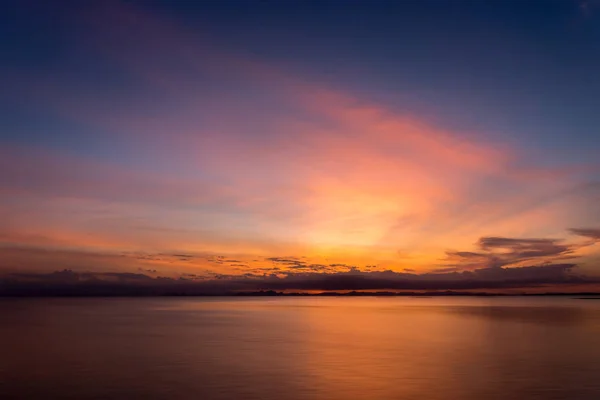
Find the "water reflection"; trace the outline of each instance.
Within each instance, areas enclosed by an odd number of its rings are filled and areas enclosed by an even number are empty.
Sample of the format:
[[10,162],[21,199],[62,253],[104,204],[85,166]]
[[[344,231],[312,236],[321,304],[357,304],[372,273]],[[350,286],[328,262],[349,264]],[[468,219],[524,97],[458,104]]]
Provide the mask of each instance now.
[[298,399],[522,399],[600,399],[600,363],[600,303],[570,299],[392,298],[356,298],[194,299],[166,298],[162,299],[102,299],[0,300],[0,338],[6,350],[0,360],[0,393],[6,393],[5,398],[107,398]]

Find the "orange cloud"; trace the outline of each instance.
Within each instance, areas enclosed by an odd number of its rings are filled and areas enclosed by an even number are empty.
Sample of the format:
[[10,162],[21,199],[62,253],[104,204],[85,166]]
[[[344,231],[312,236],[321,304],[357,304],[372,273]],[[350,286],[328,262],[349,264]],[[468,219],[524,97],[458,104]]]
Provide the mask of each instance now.
[[[574,210],[573,176],[578,176],[582,169],[552,169],[523,166],[519,150],[486,142],[474,132],[450,132],[437,123],[398,111],[353,93],[351,89],[313,81],[270,63],[226,51],[176,24],[127,5],[100,5],[97,13],[81,16],[86,36],[111,65],[121,69],[136,85],[121,95],[75,84],[71,77],[49,76],[31,90],[38,106],[105,134],[115,145],[130,148],[133,156],[120,165],[40,150],[2,147],[0,157],[3,184],[0,190],[5,197],[27,201],[20,205],[2,203],[12,217],[12,227],[4,229],[4,241],[39,245],[115,249],[234,252],[246,255],[302,254],[320,260],[357,265],[378,264],[398,270],[404,268],[428,269],[438,262],[448,248],[469,248],[477,238],[489,235],[520,236],[545,236],[568,226],[581,226],[582,216]],[[110,209],[105,215],[93,214],[99,204]],[[398,257],[399,249],[411,257]],[[74,208],[79,215],[67,215]]]

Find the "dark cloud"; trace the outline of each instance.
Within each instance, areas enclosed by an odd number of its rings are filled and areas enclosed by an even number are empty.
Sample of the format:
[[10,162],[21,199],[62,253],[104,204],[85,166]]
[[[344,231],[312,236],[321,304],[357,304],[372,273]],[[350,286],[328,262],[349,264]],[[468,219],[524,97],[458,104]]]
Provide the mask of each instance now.
[[527,247],[539,245],[551,244],[555,242],[555,239],[539,238],[523,238],[491,237],[483,237],[479,239],[479,246],[483,249],[487,250],[495,248],[504,248],[523,247]]
[[276,267],[266,267],[254,268],[251,270],[255,273],[263,273],[261,274],[270,273],[279,273],[283,269],[279,267],[274,266]]
[[295,257],[269,257],[264,259],[267,261],[270,261],[274,263],[278,263],[278,264],[295,266],[296,265],[304,264],[307,262]]
[[180,281],[194,281],[198,280],[203,279],[203,277],[199,275],[191,273],[183,273],[179,278]]
[[194,258],[194,255],[188,254],[168,254],[168,255],[179,258],[180,259],[189,259]]
[[223,256],[218,255],[214,256],[210,256],[206,257],[207,261],[212,262],[210,263],[222,264],[224,263],[225,257]]
[[176,261],[182,261],[186,262],[195,260],[196,256],[191,254],[171,253],[142,253],[139,252],[135,253],[122,253],[122,256],[127,257],[132,257],[138,260],[155,261],[159,261],[168,262],[172,263]]
[[391,272],[393,271],[365,272],[356,271],[320,274],[294,274],[288,275],[283,278],[271,279],[263,283],[273,289],[318,290],[359,290],[382,289],[431,290],[454,290],[512,288],[519,287],[531,287],[549,284],[557,285],[585,281],[585,279],[571,273],[574,264],[558,264],[544,266],[513,268],[484,268],[473,271],[457,272],[453,271],[422,274]]
[[138,260],[159,261],[163,261],[163,256],[159,254],[134,253],[123,253],[122,256],[125,257],[130,257],[134,258]]
[[328,265],[320,264],[304,264],[300,263],[298,264],[292,265],[288,265],[288,268],[296,270],[301,270],[315,272],[323,272],[335,270],[335,269]]
[[[544,238],[516,238],[489,236],[480,238],[475,251],[447,251],[444,266],[432,272],[420,274],[408,268],[401,272],[377,269],[375,265],[367,266],[362,270],[347,264],[327,264],[309,263],[305,257],[272,257],[263,259],[274,263],[269,267],[259,266],[253,269],[252,264],[232,264],[245,274],[240,275],[224,274],[207,271],[202,275],[183,274],[177,279],[156,277],[156,269],[138,268],[141,273],[79,272],[64,270],[48,274],[14,273],[0,276],[0,295],[58,295],[63,294],[92,295],[187,294],[225,294],[240,291],[275,290],[291,290],[295,291],[312,290],[446,290],[527,289],[546,286],[553,287],[564,285],[600,284],[600,279],[576,274],[575,263],[564,263],[565,259],[575,258],[574,251],[599,241],[600,229],[574,228],[569,232],[590,239],[582,243],[568,243],[560,239]],[[190,254],[147,254],[133,253],[126,256],[136,258],[174,257],[184,258],[197,257]],[[225,256],[201,256],[214,263],[235,262]]]
[[458,270],[458,267],[448,267],[444,268],[441,268],[436,270],[436,273],[441,273],[454,272]]
[[594,240],[600,241],[600,229],[586,228],[573,228],[569,229],[570,232],[576,235],[585,237],[590,238]]
[[447,255],[451,257],[459,257],[467,259],[471,258],[474,259],[479,259],[486,256],[486,254],[479,253],[473,252],[462,251],[452,252],[448,251],[450,252],[447,252]]
[[76,273],[68,270],[47,274],[10,274],[0,279],[0,294],[7,295],[56,294],[96,295],[181,294],[224,294],[240,291],[271,290],[322,290],[458,290],[525,289],[538,287],[600,283],[598,279],[583,276],[573,273],[574,264],[551,264],[538,266],[511,268],[483,268],[471,271],[450,271],[419,274],[405,272],[381,271],[362,271],[354,270],[343,272],[288,272],[282,275],[250,272],[243,275],[215,274],[209,278],[186,274],[179,279],[163,278],[153,278],[142,274],[128,273]]
[[158,271],[155,269],[148,269],[138,268],[138,271],[142,272],[155,274]]
[[337,263],[333,263],[335,264],[329,264],[330,267],[334,268],[338,268],[355,269],[356,267],[356,266],[345,264]]
[[526,239],[498,237],[484,237],[479,240],[479,246],[482,250],[491,251],[499,250],[508,252],[508,259],[512,258],[516,261],[533,258],[556,256],[566,254],[572,251],[574,247],[569,245],[563,244],[562,240],[554,239]]
[[461,269],[492,268],[497,268],[514,265],[523,265],[523,263],[540,264],[575,258],[574,251],[580,248],[585,244],[575,243],[565,243],[563,239],[540,238],[514,238],[489,236],[480,238],[477,244],[479,251],[447,251],[444,267],[449,268],[453,267]]
[[350,270],[357,268],[354,266],[340,263],[326,264],[319,264],[315,263],[311,264],[305,261],[306,257],[270,257],[264,259],[283,266],[290,270],[297,271],[301,270],[308,272],[334,272],[338,271],[342,268]]

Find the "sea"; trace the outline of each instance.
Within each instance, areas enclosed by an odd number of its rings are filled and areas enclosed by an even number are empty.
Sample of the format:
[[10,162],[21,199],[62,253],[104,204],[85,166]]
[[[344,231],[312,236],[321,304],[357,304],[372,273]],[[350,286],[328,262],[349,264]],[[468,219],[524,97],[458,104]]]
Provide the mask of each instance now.
[[494,400],[600,399],[600,300],[557,297],[168,297],[147,298],[56,298],[0,299],[0,399],[117,399],[290,400]]

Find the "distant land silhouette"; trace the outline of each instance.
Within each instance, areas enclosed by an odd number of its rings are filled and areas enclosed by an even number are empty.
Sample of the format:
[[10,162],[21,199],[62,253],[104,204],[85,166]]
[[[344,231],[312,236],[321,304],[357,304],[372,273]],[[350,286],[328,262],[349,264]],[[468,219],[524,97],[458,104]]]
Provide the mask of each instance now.
[[494,267],[461,272],[415,274],[390,271],[374,271],[368,272],[356,270],[334,273],[299,273],[280,276],[275,275],[251,276],[224,275],[217,278],[200,279],[153,277],[141,273],[121,272],[75,272],[71,270],[56,271],[48,274],[30,273],[14,273],[0,276],[0,296],[458,296],[496,296],[508,294],[518,295],[561,294],[593,295],[600,292],[598,279],[570,273],[571,264],[555,264],[546,266],[511,268]]

